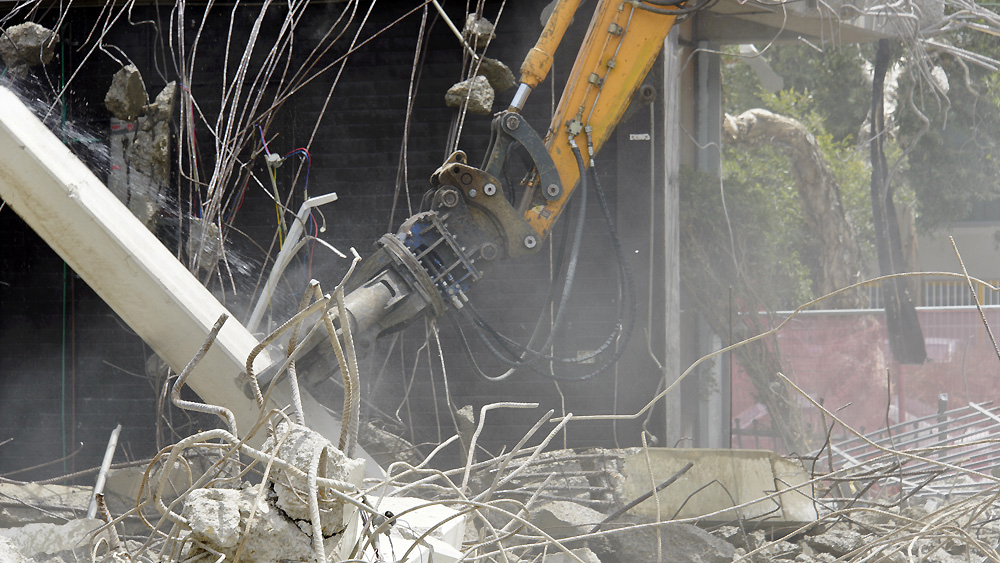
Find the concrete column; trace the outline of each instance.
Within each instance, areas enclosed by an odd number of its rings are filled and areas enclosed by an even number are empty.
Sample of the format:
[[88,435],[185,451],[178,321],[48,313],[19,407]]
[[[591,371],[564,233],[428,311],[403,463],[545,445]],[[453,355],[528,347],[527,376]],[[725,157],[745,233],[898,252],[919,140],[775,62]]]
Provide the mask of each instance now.
[[[663,201],[664,291],[661,309],[665,325],[663,345],[664,349],[663,370],[666,386],[672,384],[681,373],[680,330],[680,285],[679,270],[680,266],[679,235],[679,179],[681,146],[680,85],[681,68],[678,42],[679,28],[675,27],[665,41],[663,52],[663,95],[664,135],[663,152],[664,196]],[[665,399],[666,446],[671,447],[681,439],[681,398],[679,389],[675,389]]]
[[[695,158],[697,169],[721,179],[721,127],[723,111],[722,105],[721,62],[718,54],[719,44],[700,40],[697,45],[698,51],[695,57],[695,96],[696,126],[695,135],[698,146]],[[713,363],[711,378],[716,382],[700,388],[712,390],[706,393],[699,392],[699,397],[689,397],[698,404],[698,412],[696,433],[699,447],[715,447],[728,446],[730,404],[722,399],[730,397],[728,371],[722,374],[723,361]],[[718,349],[721,345],[718,335],[706,335],[699,339],[699,357]],[[727,295],[718,297],[726,300]]]

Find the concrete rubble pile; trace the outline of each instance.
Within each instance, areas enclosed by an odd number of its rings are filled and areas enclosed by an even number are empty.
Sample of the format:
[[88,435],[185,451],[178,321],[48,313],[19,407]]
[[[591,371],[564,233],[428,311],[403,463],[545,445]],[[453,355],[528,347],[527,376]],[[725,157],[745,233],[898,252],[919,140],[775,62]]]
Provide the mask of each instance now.
[[[973,495],[903,494],[883,472],[876,478],[833,476],[861,494],[848,498],[832,498],[833,486],[814,495],[811,484],[776,496],[776,489],[753,491],[757,502],[771,502],[771,514],[750,517],[755,502],[719,506],[705,491],[712,487],[704,466],[721,466],[728,455],[741,468],[752,467],[743,458],[772,459],[773,453],[722,450],[602,449],[542,451],[549,439],[536,446],[448,470],[431,469],[434,455],[417,466],[402,461],[389,466],[385,478],[362,480],[363,461],[347,457],[328,440],[300,425],[278,419],[260,451],[226,439],[224,431],[207,431],[171,447],[145,471],[133,510],[110,526],[103,520],[83,518],[90,493],[86,487],[0,483],[0,561],[5,563],[216,560],[273,563],[281,561],[457,561],[474,557],[485,561],[619,563],[655,561],[702,563],[785,561],[831,563],[835,561],[926,561],[932,563],[996,560],[1000,531],[1000,511],[993,506],[995,486]],[[668,462],[636,467],[634,460],[656,461],[659,456],[689,460],[658,493],[633,498],[635,481],[646,481]],[[781,496],[804,497],[817,511],[811,521],[795,521],[795,507],[782,506]],[[715,484],[739,499],[755,484],[738,480]],[[107,500],[112,512],[126,512],[126,501],[113,495]],[[135,471],[122,470],[109,477],[109,484],[135,477]],[[185,466],[194,468],[188,486],[181,485]],[[828,474],[815,482],[829,484]]]

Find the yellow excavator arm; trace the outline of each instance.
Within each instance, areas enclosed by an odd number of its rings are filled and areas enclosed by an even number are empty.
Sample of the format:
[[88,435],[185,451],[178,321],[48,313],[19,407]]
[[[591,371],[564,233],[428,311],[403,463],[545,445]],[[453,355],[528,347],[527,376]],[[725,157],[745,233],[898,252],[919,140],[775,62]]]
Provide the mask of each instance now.
[[[509,108],[496,115],[492,123],[493,140],[482,167],[470,165],[463,151],[455,152],[431,177],[432,189],[424,196],[423,211],[407,219],[396,234],[386,234],[378,241],[376,254],[364,261],[348,286],[347,307],[356,330],[375,336],[397,330],[423,314],[438,315],[450,308],[461,309],[468,300],[466,289],[483,276],[483,266],[498,260],[536,253],[574,191],[583,169],[610,136],[655,60],[678,14],[684,12],[683,0],[600,0],[547,134],[538,134],[520,114],[531,91],[545,79],[552,64],[552,58],[576,12],[581,0],[560,0],[521,68],[521,82]],[[514,188],[499,181],[512,147],[523,147],[535,165],[516,198],[508,198],[506,192]],[[578,161],[574,144],[582,152]]]
[[[564,188],[560,196],[526,210],[524,217],[542,239],[546,237],[579,180],[579,168],[571,149],[570,138],[580,136],[577,141],[581,147],[592,141],[593,152],[599,151],[612,133],[661,50],[665,39],[677,18],[663,10],[649,11],[652,7],[639,2],[623,2],[619,0],[600,0],[569,77],[548,132],[546,145]],[[535,81],[537,72],[551,66],[551,55],[547,54],[553,39],[544,31],[536,47],[532,49],[522,66],[522,83],[529,84],[528,80]],[[572,14],[558,8],[553,13],[546,28],[565,31]],[[565,3],[578,4],[579,0]]]

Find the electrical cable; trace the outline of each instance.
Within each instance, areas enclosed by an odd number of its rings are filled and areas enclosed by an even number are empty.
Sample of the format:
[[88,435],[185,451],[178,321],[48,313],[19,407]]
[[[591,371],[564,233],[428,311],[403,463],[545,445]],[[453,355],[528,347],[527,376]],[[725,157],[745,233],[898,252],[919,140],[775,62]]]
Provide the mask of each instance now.
[[[597,177],[596,171],[592,165],[590,170],[594,181],[602,211],[609,228],[613,246],[615,250],[619,265],[619,273],[625,284],[625,292],[629,307],[627,315],[623,314],[622,306],[619,307],[619,315],[616,327],[603,345],[593,352],[589,354],[575,358],[564,358],[554,357],[528,350],[539,357],[554,361],[565,363],[582,363],[597,356],[614,342],[621,330],[621,336],[620,345],[610,359],[592,372],[583,376],[560,376],[534,369],[531,370],[546,377],[562,381],[579,381],[589,379],[605,371],[617,362],[620,358],[632,335],[636,313],[636,302],[633,277],[630,268],[624,258],[617,232],[613,224],[605,195]],[[496,337],[517,345],[513,341],[490,328],[491,333]],[[626,315],[628,319],[628,325],[624,325]]]
[[[507,379],[518,368],[510,368],[504,373],[498,376],[490,376],[480,369],[461,324],[455,318],[454,309],[448,309],[449,317],[460,336],[464,351],[478,376],[488,381],[497,382]],[[562,232],[559,238],[560,241],[553,266],[553,271],[558,272],[562,271],[562,267],[565,259],[567,247],[566,242],[569,237],[570,221],[562,221]],[[532,349],[543,323],[545,316],[543,311],[538,318],[527,344],[522,346],[516,342],[512,344],[522,349],[518,359],[523,361],[527,354],[527,350]],[[548,295],[543,303],[552,303],[555,297],[556,289],[556,279],[554,278],[550,281]],[[501,344],[514,357],[515,353],[511,351],[507,345],[511,340],[497,333]],[[563,211],[568,214],[573,203],[572,199],[568,199]],[[488,324],[484,325],[493,330]]]
[[[583,232],[583,228],[586,210],[586,181],[585,168],[582,155],[576,143],[571,138],[570,143],[578,163],[581,175],[580,200],[570,257],[564,279],[562,292],[553,323],[553,327],[545,343],[540,349],[547,349],[551,344],[565,314],[565,306],[572,288]],[[473,315],[473,309],[469,304],[459,309],[477,328],[477,333],[482,341],[494,356],[509,367],[516,368],[522,367],[538,359],[539,354],[526,348],[525,351],[532,353],[532,358],[528,360],[511,359],[499,352],[486,336],[485,331],[489,331],[494,335],[499,335],[494,330],[485,328],[485,322]]]
[[[282,157],[282,160],[287,159],[294,155],[299,155],[305,158],[306,166],[303,191],[305,200],[309,199],[308,185],[311,167],[311,156],[307,148],[303,147],[299,147],[289,152]],[[314,227],[308,258],[303,257],[303,262],[307,267],[307,280],[312,279],[312,262],[319,230],[315,220],[312,215],[312,211],[310,210],[309,218],[312,222]],[[304,231],[309,237],[309,229],[307,224]]]

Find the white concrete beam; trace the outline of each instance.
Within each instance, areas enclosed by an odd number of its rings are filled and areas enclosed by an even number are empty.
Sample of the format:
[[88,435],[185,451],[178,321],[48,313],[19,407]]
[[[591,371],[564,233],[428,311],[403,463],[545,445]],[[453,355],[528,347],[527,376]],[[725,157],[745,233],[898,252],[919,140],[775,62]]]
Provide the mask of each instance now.
[[[211,294],[104,185],[9,89],[0,89],[0,197],[76,271],[147,344],[176,371],[180,371],[202,345],[219,315],[229,312]],[[237,382],[247,357],[258,341],[232,317],[221,330],[217,340],[187,381],[203,401],[233,410],[241,433],[248,431],[256,422],[261,412]],[[305,422],[336,444],[341,424],[316,401],[304,393]],[[269,407],[283,407],[290,403],[287,389],[276,389]],[[259,373],[272,363],[266,351],[256,358],[254,368]]]

